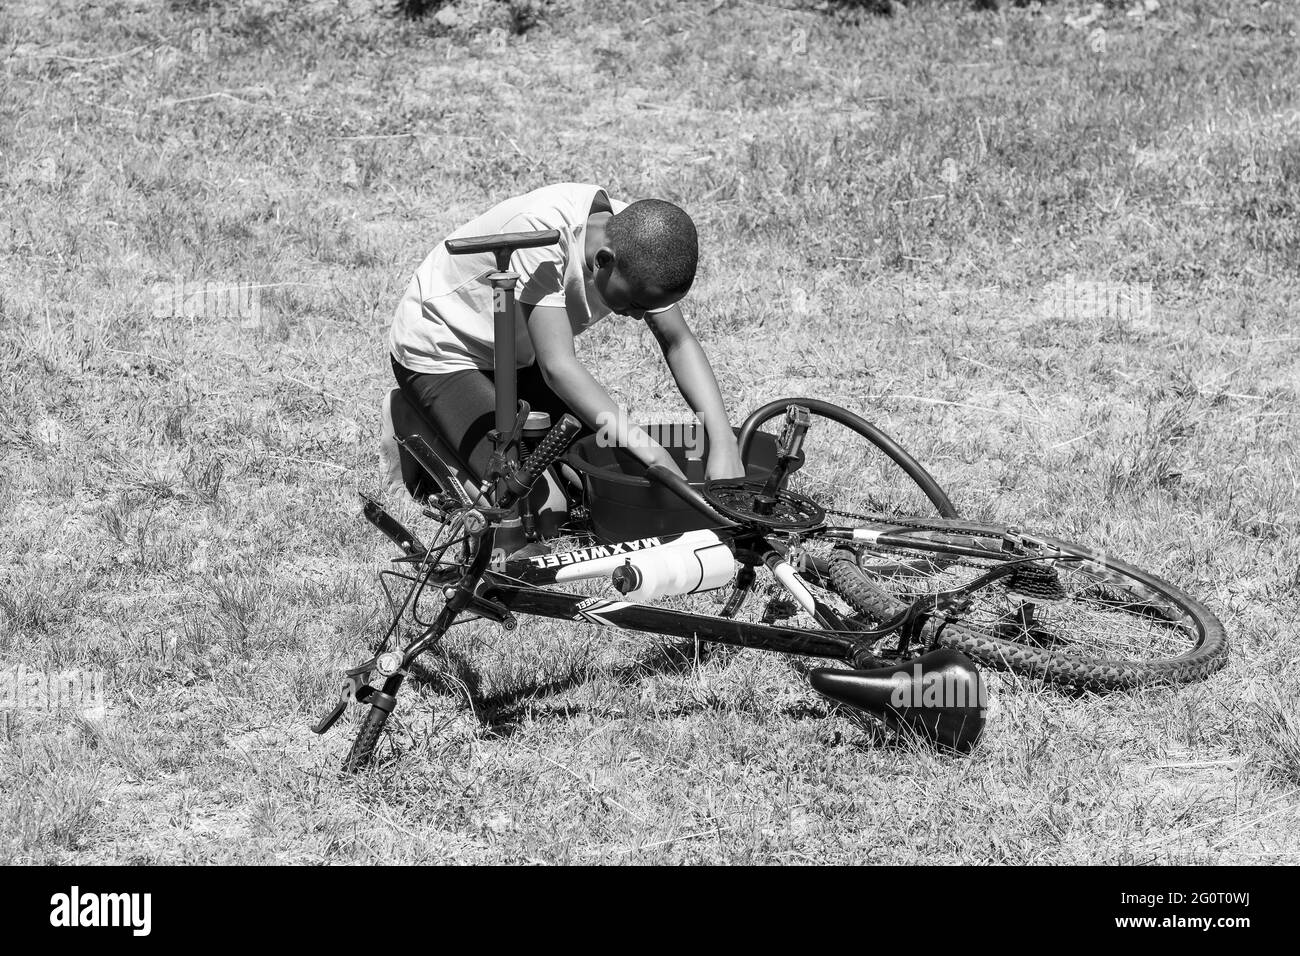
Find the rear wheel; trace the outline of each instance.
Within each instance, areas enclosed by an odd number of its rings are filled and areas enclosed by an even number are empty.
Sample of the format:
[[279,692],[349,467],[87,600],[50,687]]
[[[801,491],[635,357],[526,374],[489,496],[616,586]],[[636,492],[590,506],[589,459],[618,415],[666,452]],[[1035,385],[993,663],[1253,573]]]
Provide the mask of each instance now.
[[956,649],[982,664],[1083,689],[1099,690],[1125,688],[1150,683],[1180,683],[1203,679],[1227,663],[1228,643],[1222,624],[1203,604],[1164,580],[1106,554],[1053,537],[1037,535],[1009,536],[1007,529],[956,521],[918,521],[923,527],[896,527],[873,542],[837,548],[826,562],[831,587],[867,619],[878,624],[893,617],[924,596],[965,586],[979,576],[999,567],[1007,573],[969,595],[967,605],[948,621],[931,619],[923,630],[929,642]]

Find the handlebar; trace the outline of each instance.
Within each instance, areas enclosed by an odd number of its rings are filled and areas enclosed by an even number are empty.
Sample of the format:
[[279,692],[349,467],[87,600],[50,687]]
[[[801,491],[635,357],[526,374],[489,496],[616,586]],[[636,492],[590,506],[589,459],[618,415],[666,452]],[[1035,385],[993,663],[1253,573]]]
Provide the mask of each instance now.
[[708,502],[699,491],[688,483],[685,478],[663,465],[655,464],[648,467],[646,473],[647,478],[667,488],[710,520],[715,526],[732,527],[740,527],[737,523],[719,514]]

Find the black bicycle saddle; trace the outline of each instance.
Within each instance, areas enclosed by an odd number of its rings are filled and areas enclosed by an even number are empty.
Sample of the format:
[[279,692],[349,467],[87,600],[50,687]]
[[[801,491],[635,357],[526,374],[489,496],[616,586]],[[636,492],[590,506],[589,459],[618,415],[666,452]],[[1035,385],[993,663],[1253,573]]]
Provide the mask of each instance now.
[[981,734],[985,721],[985,691],[978,671],[970,658],[951,648],[940,648],[901,664],[869,670],[815,669],[808,675],[813,688],[830,699],[877,716],[894,729],[908,729],[944,749],[965,753],[970,751]]

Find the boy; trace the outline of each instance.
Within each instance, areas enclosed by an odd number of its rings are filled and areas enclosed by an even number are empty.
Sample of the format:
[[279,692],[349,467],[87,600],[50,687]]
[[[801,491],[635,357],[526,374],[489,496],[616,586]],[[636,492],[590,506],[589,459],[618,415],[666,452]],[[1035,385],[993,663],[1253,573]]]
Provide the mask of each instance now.
[[[534,410],[550,413],[552,424],[569,411],[589,429],[612,428],[618,443],[645,465],[660,463],[680,472],[665,450],[622,416],[607,391],[576,358],[573,338],[612,312],[645,322],[656,338],[681,393],[707,431],[709,447],[706,474],[713,479],[745,474],[713,370],[677,305],[693,282],[697,260],[697,234],[685,211],[661,200],[642,200],[629,205],[613,199],[599,186],[567,183],[544,187],[505,201],[453,232],[451,238],[557,228],[561,240],[554,246],[517,250],[510,263],[518,274],[516,336],[519,395]],[[496,269],[491,254],[451,256],[440,242],[418,269],[396,311],[390,333],[390,359],[399,388],[475,478],[482,479],[493,449],[487,435],[494,423],[492,290],[485,276]]]

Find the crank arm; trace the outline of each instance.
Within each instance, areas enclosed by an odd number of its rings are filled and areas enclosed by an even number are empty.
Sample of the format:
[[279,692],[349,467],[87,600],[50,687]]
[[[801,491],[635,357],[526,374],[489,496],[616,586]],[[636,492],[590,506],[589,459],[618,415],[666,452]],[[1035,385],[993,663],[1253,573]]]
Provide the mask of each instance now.
[[745,564],[737,574],[735,584],[732,592],[721,612],[720,616],[728,619],[733,618],[750,592],[754,584],[756,576],[752,565]]
[[512,612],[503,605],[484,597],[477,593],[470,597],[462,611],[502,625],[506,630],[513,631],[517,626],[517,622]]

